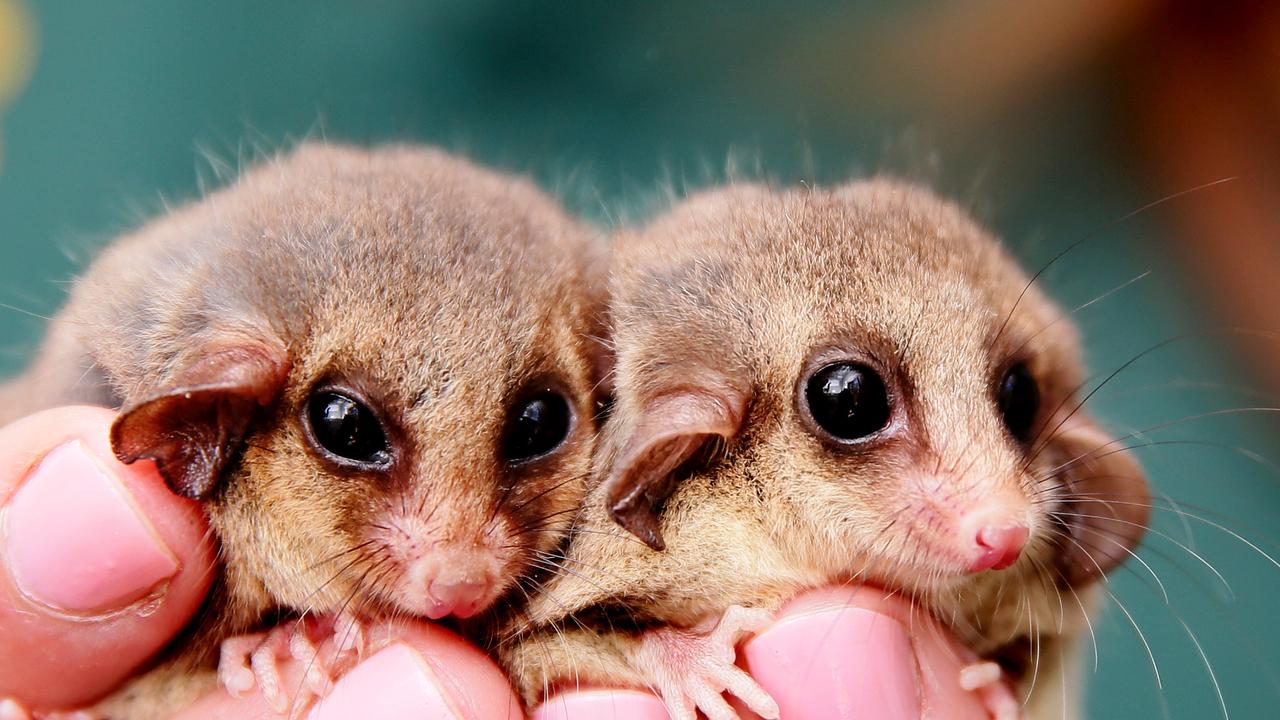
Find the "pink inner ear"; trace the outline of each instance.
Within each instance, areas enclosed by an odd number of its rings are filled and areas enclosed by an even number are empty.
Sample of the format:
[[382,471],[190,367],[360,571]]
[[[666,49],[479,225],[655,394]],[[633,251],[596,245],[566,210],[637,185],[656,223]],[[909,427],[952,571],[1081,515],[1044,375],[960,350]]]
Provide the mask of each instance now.
[[282,346],[270,347],[258,344],[245,344],[227,347],[198,357],[148,397],[125,408],[111,427],[112,448],[122,462],[131,463],[141,459],[154,460],[161,475],[176,493],[193,498],[207,497],[214,489],[220,476],[236,453],[254,418],[262,407],[271,403],[284,383],[289,365]]
[[711,441],[717,438],[728,439],[737,433],[745,412],[745,399],[741,394],[726,392],[715,393],[696,389],[682,389],[662,394],[647,404],[635,429],[627,439],[606,481],[608,507],[615,521],[656,550],[665,550],[658,517],[661,506],[676,489],[675,472]]
[[1061,463],[1071,462],[1072,467],[1064,474],[1069,481],[1066,523],[1072,528],[1072,538],[1066,542],[1063,566],[1066,580],[1073,585],[1083,584],[1097,579],[1129,558],[1145,533],[1150,514],[1150,492],[1142,469],[1122,442],[1115,442],[1092,425],[1081,425],[1064,431],[1055,442],[1061,449]]

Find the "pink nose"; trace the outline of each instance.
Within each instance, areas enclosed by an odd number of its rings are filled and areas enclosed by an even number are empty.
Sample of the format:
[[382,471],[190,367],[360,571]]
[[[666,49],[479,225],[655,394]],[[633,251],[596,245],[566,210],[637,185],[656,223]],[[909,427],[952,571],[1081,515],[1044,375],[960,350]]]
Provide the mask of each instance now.
[[1029,537],[1029,529],[1021,524],[997,527],[984,526],[979,529],[976,538],[976,542],[981,552],[969,568],[974,573],[986,570],[1001,570],[1013,565],[1019,557]]
[[491,589],[491,582],[488,576],[455,576],[440,576],[431,581],[428,591],[432,603],[426,614],[431,619],[438,619],[450,615],[462,618],[470,617],[487,605]]

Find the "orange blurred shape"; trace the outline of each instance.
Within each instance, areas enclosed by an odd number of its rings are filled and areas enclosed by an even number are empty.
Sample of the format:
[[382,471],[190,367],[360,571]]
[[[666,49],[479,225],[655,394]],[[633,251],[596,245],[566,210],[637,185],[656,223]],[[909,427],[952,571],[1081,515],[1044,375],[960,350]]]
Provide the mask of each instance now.
[[0,111],[6,105],[26,82],[30,74],[34,57],[33,23],[27,7],[22,0],[0,0]]

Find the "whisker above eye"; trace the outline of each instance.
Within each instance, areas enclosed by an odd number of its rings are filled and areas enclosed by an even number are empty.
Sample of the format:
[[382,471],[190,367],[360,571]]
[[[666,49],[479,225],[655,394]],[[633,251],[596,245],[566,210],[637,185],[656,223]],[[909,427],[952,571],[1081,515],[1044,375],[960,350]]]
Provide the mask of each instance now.
[[[1241,414],[1265,414],[1280,413],[1280,407],[1268,406],[1251,406],[1247,407],[1227,408],[1192,414],[1139,429],[1111,439],[1100,444],[1090,451],[1081,454],[1056,467],[1048,472],[1057,472],[1079,460],[1095,457],[1094,453],[1115,444],[1159,430],[1202,419]],[[1218,444],[1217,446],[1237,451],[1267,466],[1272,471],[1280,475],[1280,468],[1247,449]],[[1147,446],[1140,444],[1119,448],[1120,451]],[[1189,442],[1205,442],[1203,441],[1185,441]],[[1052,443],[1052,438],[1046,442]]]
[[[1243,335],[1280,342],[1280,334],[1267,331],[1237,326],[1218,326],[1212,328],[1189,331],[1169,337],[1150,345],[1122,363],[1108,374],[1079,400],[1069,412],[1050,429],[1046,426],[1047,434],[1043,431],[1031,442],[1032,452],[1028,453],[1024,468],[1028,467],[1050,443],[1051,438],[1102,389],[1107,386],[1119,375],[1139,361],[1158,351],[1180,342],[1219,335]],[[1094,375],[1073,388],[1055,408],[1049,417],[1058,415],[1071,399],[1092,382],[1098,375]]]
[[1233,175],[1211,181],[1160,197],[1120,216],[1107,223],[1101,225],[1070,244],[1052,257],[1033,274],[1011,307],[995,336],[989,344],[993,348],[1003,334],[1017,309],[1029,291],[1044,274],[1060,260],[1078,248],[1100,237],[1103,231],[1117,226],[1152,209],[1213,187],[1236,180]]

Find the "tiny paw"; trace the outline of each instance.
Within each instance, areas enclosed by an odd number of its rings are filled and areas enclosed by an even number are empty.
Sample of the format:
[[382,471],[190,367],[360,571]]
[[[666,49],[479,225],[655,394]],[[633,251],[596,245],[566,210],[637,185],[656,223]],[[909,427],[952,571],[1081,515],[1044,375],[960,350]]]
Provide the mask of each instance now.
[[968,665],[961,669],[959,677],[959,685],[964,690],[978,693],[991,716],[997,720],[1018,720],[1023,717],[1022,707],[1006,683],[1003,682],[1003,672],[997,663],[989,661],[982,661]]
[[738,716],[722,695],[727,692],[738,698],[749,709],[764,718],[779,718],[779,710],[775,701],[753,678],[735,664],[737,644],[744,638],[762,631],[773,621],[771,615],[764,610],[731,606],[710,632],[665,628],[649,631],[641,639],[634,653],[635,665],[649,676],[666,703],[673,720],[694,720],[699,710],[710,720],[735,720]]
[[228,692],[235,697],[243,697],[256,687],[270,708],[281,714],[288,709],[289,699],[282,687],[279,663],[287,651],[292,627],[280,626],[268,632],[229,638],[222,642],[218,670],[219,679]]
[[[279,626],[267,632],[229,638],[222,643],[218,672],[222,685],[235,697],[243,697],[256,687],[272,710],[282,714],[305,703],[313,696],[325,697],[333,687],[334,677],[353,665],[364,655],[366,638],[362,623],[353,616],[344,613],[337,616],[311,616]],[[292,697],[283,686],[280,664],[285,659],[295,659],[304,672],[296,696]]]

